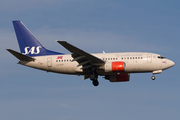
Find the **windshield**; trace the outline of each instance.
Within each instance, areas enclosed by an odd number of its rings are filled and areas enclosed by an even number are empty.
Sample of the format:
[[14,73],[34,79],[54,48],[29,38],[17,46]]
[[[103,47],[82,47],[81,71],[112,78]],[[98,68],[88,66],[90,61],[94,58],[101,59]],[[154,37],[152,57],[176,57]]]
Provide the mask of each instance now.
[[157,57],[160,59],[165,59],[165,57],[161,55]]

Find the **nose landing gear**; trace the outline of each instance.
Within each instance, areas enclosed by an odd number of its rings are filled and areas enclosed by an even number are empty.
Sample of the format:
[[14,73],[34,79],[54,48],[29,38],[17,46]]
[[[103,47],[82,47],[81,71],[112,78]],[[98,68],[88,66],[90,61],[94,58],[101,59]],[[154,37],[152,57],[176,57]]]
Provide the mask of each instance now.
[[151,79],[154,80],[156,79],[154,75],[155,74],[163,73],[162,72],[162,70],[157,70],[152,72],[152,76]]
[[153,80],[155,80],[155,76],[154,75],[150,78]]

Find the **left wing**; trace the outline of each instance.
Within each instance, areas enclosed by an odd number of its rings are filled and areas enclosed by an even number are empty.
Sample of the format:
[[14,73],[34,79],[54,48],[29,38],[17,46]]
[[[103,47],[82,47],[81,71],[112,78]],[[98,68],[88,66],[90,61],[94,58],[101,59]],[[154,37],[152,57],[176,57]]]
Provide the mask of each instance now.
[[82,50],[70,44],[65,41],[56,41],[59,43],[73,54],[71,56],[74,58],[73,61],[76,61],[80,64],[77,66],[81,66],[82,65],[83,66],[82,69],[92,68],[93,67],[97,67],[105,64],[105,61],[102,60]]

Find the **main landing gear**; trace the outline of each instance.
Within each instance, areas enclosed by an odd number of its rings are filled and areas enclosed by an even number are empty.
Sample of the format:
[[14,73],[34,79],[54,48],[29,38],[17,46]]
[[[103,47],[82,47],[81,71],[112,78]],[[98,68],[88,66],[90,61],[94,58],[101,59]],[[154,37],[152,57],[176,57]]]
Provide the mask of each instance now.
[[94,71],[90,76],[90,78],[92,82],[92,83],[94,86],[98,86],[99,85],[98,78],[98,73],[97,75]]
[[92,82],[94,86],[98,86],[99,84],[98,80],[93,80],[93,82]]

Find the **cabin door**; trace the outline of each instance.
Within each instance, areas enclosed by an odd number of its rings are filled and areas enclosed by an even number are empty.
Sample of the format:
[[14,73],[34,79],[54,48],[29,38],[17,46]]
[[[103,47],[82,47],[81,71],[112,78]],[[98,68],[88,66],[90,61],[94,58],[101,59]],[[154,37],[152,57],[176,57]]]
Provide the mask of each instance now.
[[52,67],[52,58],[47,58],[47,65],[48,67]]

